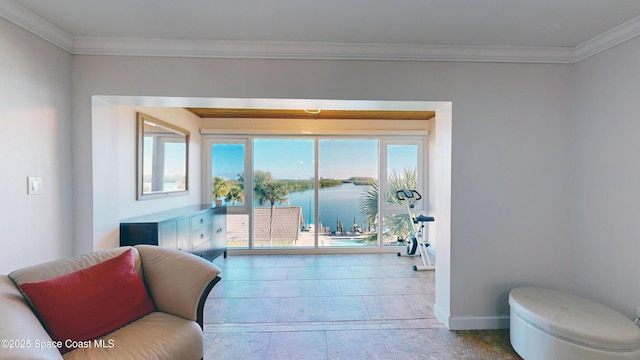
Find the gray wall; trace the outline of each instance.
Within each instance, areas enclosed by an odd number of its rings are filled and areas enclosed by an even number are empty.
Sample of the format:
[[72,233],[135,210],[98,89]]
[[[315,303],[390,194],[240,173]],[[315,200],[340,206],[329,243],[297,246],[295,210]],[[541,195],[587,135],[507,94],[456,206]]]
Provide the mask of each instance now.
[[504,326],[508,314],[507,293],[513,286],[528,284],[565,288],[569,282],[570,194],[570,105],[571,65],[460,63],[430,63],[367,61],[237,60],[99,56],[74,56],[74,67],[74,168],[78,169],[77,209],[82,218],[76,225],[77,251],[92,250],[92,218],[102,228],[118,224],[103,224],[91,212],[111,204],[92,204],[92,158],[108,161],[108,149],[92,147],[91,138],[115,135],[107,133],[92,133],[91,95],[106,95],[190,97],[293,98],[384,100],[452,101],[452,123],[451,298],[441,305],[452,326],[458,328]]
[[[452,101],[452,133],[450,298],[440,305],[454,328],[502,325],[508,314],[507,293],[513,286],[534,285],[571,290],[613,307],[632,317],[640,301],[638,256],[640,244],[634,237],[640,226],[635,218],[640,198],[636,180],[640,175],[640,166],[635,159],[638,152],[640,73],[640,39],[634,39],[573,65],[358,61],[240,60],[100,56],[72,56],[0,18],[0,127],[4,133],[1,150],[0,205],[3,232],[0,268],[2,272],[41,262],[96,248],[95,235],[115,230],[114,214],[136,212],[118,208],[118,196],[109,196],[111,190],[94,177],[119,160],[103,145],[121,142],[119,126],[108,123],[96,95],[157,96],[191,97],[281,98]],[[43,195],[26,196],[26,176],[43,176]],[[175,205],[164,201],[160,207]]]
[[[71,55],[14,25],[0,18],[0,127],[2,135],[0,147],[0,227],[2,234],[0,241],[0,273],[6,273],[21,267],[71,255],[73,235],[73,209],[71,123],[71,91],[72,59]],[[40,176],[43,182],[41,195],[27,195],[27,176]]]
[[640,140],[640,38],[635,38],[575,65],[574,69],[573,164],[573,233],[571,245],[572,273],[571,289],[575,292],[618,309],[631,318],[635,318],[635,308],[640,306],[640,222],[638,218],[640,211]]

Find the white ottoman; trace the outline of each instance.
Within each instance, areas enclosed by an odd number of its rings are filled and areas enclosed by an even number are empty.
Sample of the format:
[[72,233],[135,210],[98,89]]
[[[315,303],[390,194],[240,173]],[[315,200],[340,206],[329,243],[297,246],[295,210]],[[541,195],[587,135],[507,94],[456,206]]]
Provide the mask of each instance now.
[[527,287],[513,289],[509,294],[510,316],[510,338],[512,346],[518,354],[526,360],[600,360],[611,359],[640,360],[640,329],[629,319],[617,311],[592,301],[573,295],[550,289]]

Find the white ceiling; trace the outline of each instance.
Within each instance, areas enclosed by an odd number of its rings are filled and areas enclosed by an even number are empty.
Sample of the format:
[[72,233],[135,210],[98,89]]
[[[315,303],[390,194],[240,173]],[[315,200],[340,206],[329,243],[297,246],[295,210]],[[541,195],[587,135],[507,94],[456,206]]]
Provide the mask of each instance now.
[[322,58],[330,55],[350,53],[352,57],[370,58],[403,57],[407,60],[429,60],[428,55],[468,57],[471,62],[474,57],[492,55],[548,58],[550,62],[576,62],[581,56],[605,45],[610,46],[640,34],[640,0],[314,0],[0,0],[0,15],[42,36],[73,53],[121,53],[150,52],[144,55],[167,55],[162,51],[193,53],[197,50],[205,56],[234,56],[244,52],[246,57],[293,57]]

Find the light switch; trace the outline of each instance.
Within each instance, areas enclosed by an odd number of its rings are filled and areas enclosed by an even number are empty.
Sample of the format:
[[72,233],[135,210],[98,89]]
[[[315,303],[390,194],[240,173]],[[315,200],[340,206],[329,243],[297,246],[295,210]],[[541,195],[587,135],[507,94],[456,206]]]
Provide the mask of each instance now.
[[27,177],[28,183],[27,195],[36,195],[41,194],[42,182],[42,178],[40,177]]

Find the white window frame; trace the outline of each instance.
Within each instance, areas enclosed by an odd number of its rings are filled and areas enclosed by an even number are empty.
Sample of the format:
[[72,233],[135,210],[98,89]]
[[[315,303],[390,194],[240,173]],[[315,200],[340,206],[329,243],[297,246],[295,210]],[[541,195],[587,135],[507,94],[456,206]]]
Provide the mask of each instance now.
[[[422,198],[416,205],[415,210],[418,212],[424,211],[427,207],[428,195],[427,190],[428,169],[426,149],[426,138],[414,137],[408,137],[401,138],[393,137],[380,139],[380,179],[388,179],[389,174],[388,167],[387,150],[390,145],[418,145],[417,162],[418,160],[417,179],[418,188],[414,190],[419,192]],[[407,210],[404,206],[390,204],[379,195],[381,204],[380,211],[385,213],[397,213]],[[388,185],[387,181],[380,181],[380,194],[386,194],[388,190]]]
[[[379,187],[378,202],[378,222],[380,223],[385,215],[406,212],[406,207],[388,204],[382,194],[386,194],[388,188],[386,180],[388,176],[387,161],[387,146],[392,145],[418,145],[418,165],[417,174],[418,190],[422,196],[422,200],[417,203],[414,212],[419,213],[428,213],[428,195],[428,135],[428,131],[393,131],[392,135],[375,132],[330,132],[318,134],[294,134],[290,133],[257,131],[253,133],[242,130],[237,131],[229,130],[217,130],[207,129],[201,131],[203,148],[202,154],[203,164],[202,169],[203,203],[211,203],[212,184],[211,171],[211,146],[215,143],[241,143],[245,145],[244,163],[245,197],[245,202],[243,206],[231,206],[227,208],[227,212],[249,214],[249,224],[253,224],[253,139],[310,139],[314,140],[315,163],[314,167],[315,185],[314,208],[314,222],[318,221],[318,141],[326,139],[367,139],[378,140],[379,144],[378,149],[378,183]],[[300,249],[313,253],[320,249],[329,249],[329,247],[318,247],[318,229],[316,228],[314,247],[295,248],[297,247],[269,248],[268,251]],[[253,226],[249,226],[249,237],[248,251],[258,250],[253,247]],[[389,248],[393,249],[396,247],[383,247],[382,236],[382,228],[378,226],[378,249]],[[355,248],[331,247],[342,252],[354,252]],[[368,251],[373,248],[367,247]]]

